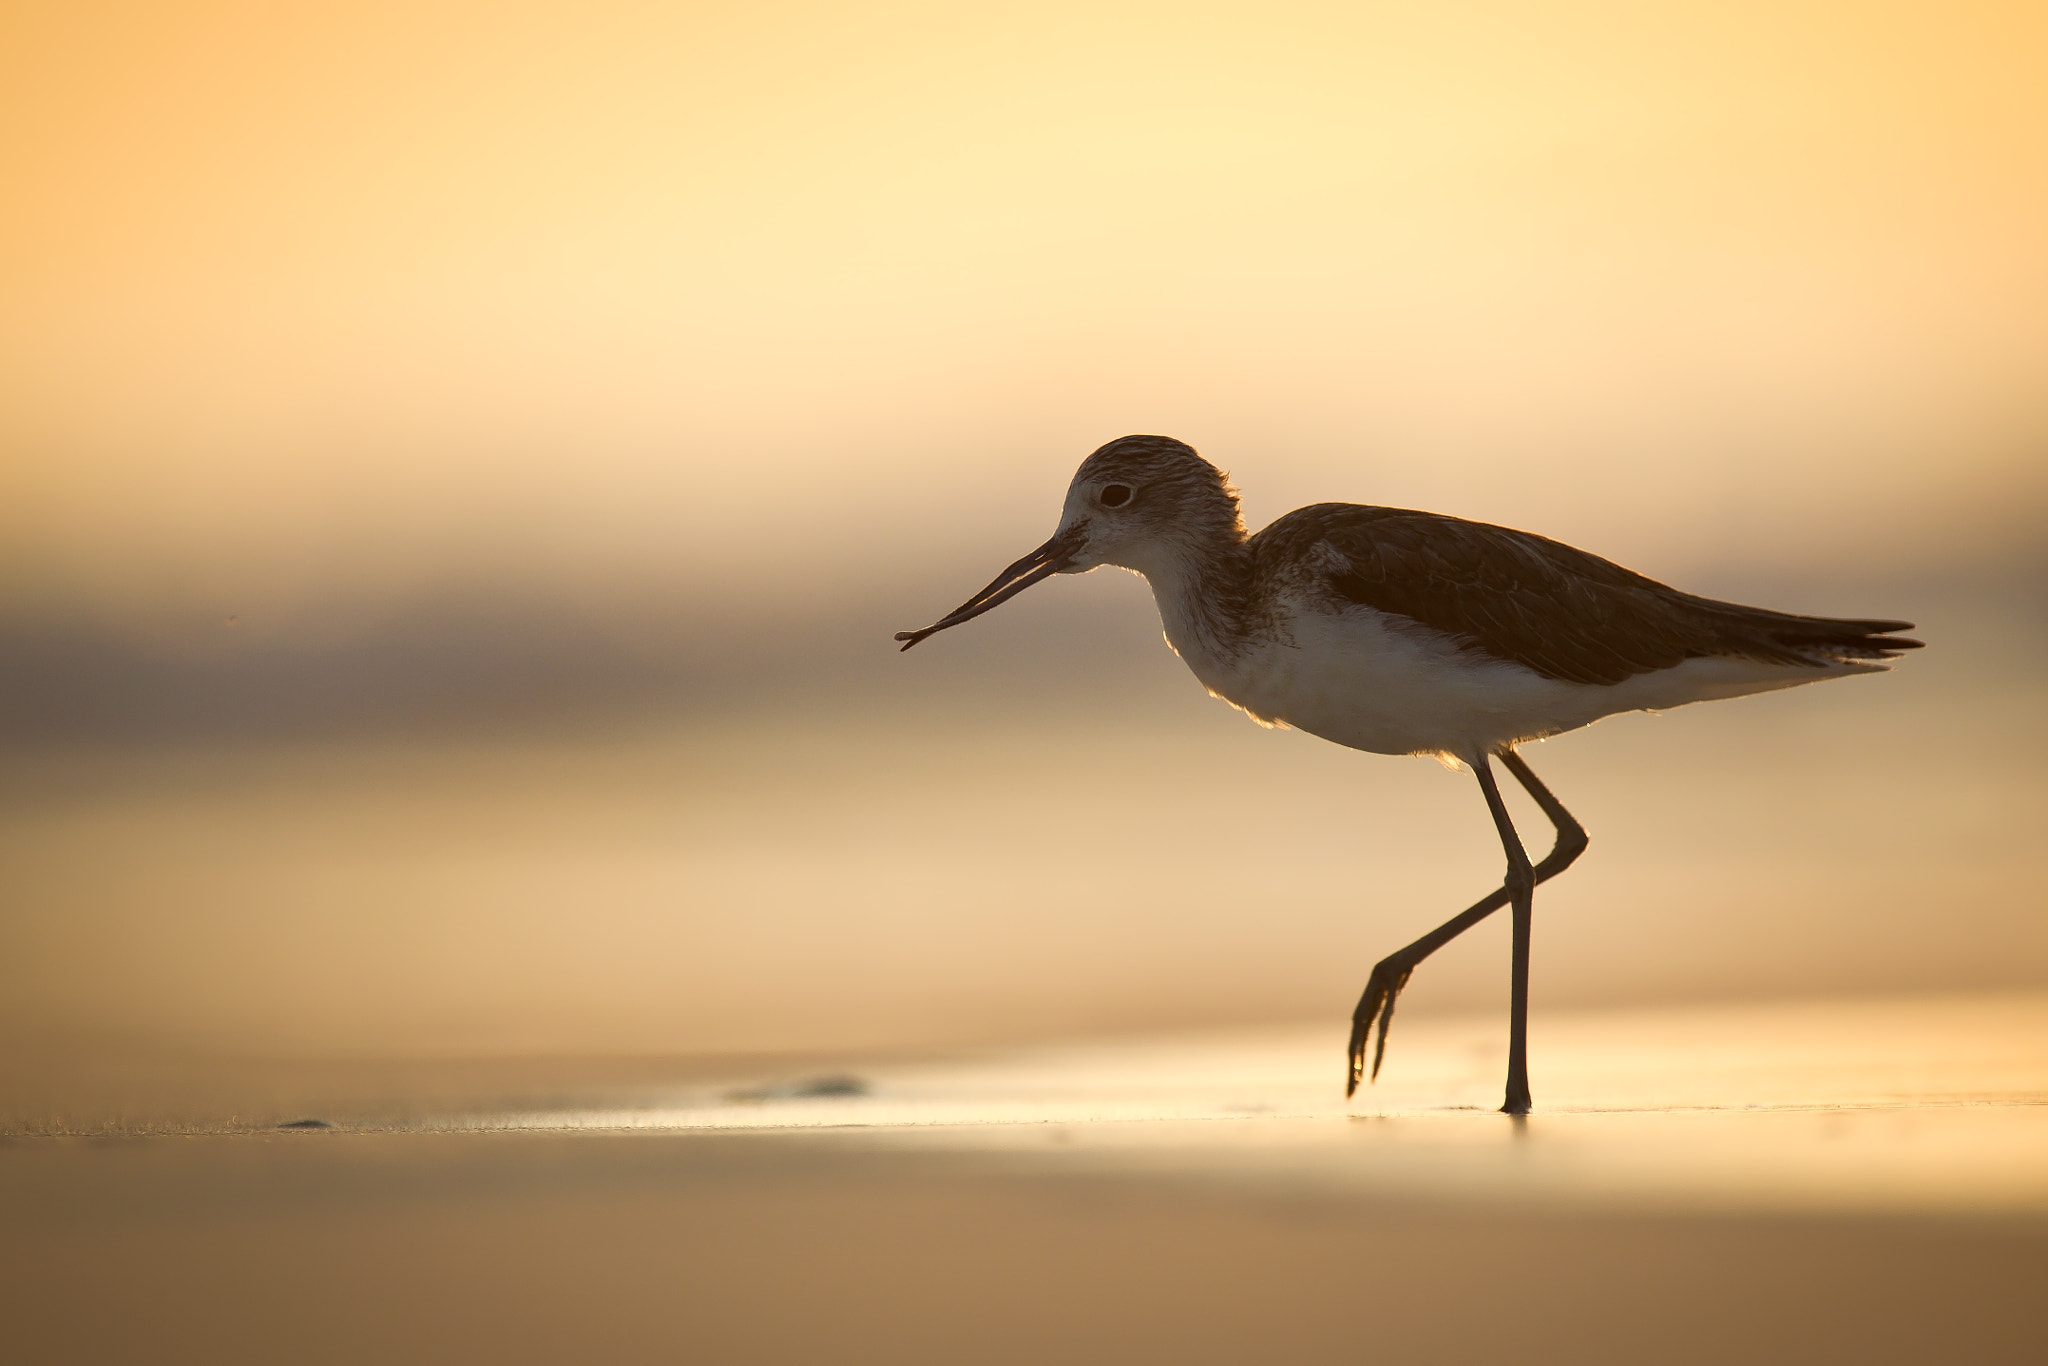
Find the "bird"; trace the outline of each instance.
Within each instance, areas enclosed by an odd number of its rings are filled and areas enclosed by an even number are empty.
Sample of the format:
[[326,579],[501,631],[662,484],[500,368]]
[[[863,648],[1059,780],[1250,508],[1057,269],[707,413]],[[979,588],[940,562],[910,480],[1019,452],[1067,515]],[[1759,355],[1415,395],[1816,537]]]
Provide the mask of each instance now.
[[[1442,514],[1368,505],[1321,503],[1300,508],[1249,534],[1230,478],[1185,442],[1160,435],[1129,435],[1100,446],[1078,466],[1053,536],[932,625],[894,635],[903,650],[992,610],[1045,578],[1115,565],[1149,581],[1168,643],[1208,691],[1266,725],[1289,727],[1370,754],[1430,756],[1474,773],[1507,859],[1502,884],[1465,911],[1375,964],[1351,1020],[1345,1093],[1348,1102],[1367,1073],[1378,1079],[1396,1001],[1419,963],[1505,905],[1512,915],[1508,1070],[1502,1112],[1519,1117],[1532,1111],[1527,1061],[1529,960],[1535,888],[1569,868],[1588,847],[1589,834],[1535,774],[1517,748],[1616,714],[1753,694],[1890,668],[1886,662],[1921,646],[1907,621],[1799,616],[1691,595],[1543,535]],[[1528,793],[1555,830],[1551,852],[1532,864],[1505,805],[1492,767],[1497,761]]]

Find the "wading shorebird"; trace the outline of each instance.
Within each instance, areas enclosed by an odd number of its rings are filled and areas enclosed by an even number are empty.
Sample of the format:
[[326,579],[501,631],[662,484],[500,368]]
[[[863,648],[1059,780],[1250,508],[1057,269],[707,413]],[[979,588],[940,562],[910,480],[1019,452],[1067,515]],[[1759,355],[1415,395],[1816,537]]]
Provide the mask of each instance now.
[[[1056,534],[951,613],[925,629],[896,634],[904,649],[986,612],[1047,577],[1114,564],[1144,576],[1155,596],[1168,642],[1208,691],[1265,724],[1290,726],[1359,751],[1455,760],[1475,773],[1508,859],[1504,884],[1464,912],[1376,964],[1352,1019],[1346,1098],[1357,1091],[1376,1020],[1371,1075],[1379,1073],[1396,998],[1423,959],[1504,905],[1512,905],[1511,1025],[1504,1113],[1531,1110],[1526,1057],[1529,954],[1534,887],[1566,869],[1587,848],[1587,834],[1515,751],[1518,744],[1572,730],[1614,713],[1668,708],[1885,669],[1881,662],[1923,643],[1895,635],[1911,622],[1796,616],[1689,595],[1562,543],[1526,532],[1424,512],[1332,502],[1301,508],[1248,535],[1228,478],[1182,441],[1136,434],[1105,444],[1082,463],[1070,484]],[[1496,758],[1528,792],[1557,831],[1552,851],[1533,867],[1506,810],[1490,765]]]

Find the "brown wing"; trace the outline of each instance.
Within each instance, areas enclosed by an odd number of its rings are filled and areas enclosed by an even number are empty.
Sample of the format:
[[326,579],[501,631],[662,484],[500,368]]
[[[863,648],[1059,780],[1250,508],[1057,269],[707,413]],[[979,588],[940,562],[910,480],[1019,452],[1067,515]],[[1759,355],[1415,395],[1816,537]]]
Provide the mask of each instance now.
[[1320,504],[1289,513],[1253,540],[1262,572],[1277,572],[1280,564],[1320,564],[1323,590],[1335,605],[1356,604],[1411,620],[1455,638],[1463,648],[1523,665],[1546,677],[1587,684],[1610,684],[1699,657],[1722,656],[1818,668],[1843,658],[1885,658],[1921,643],[1889,636],[1911,623],[1875,620],[1839,620],[1778,613],[1687,595],[1590,554],[1533,534],[1428,513],[1344,504]]

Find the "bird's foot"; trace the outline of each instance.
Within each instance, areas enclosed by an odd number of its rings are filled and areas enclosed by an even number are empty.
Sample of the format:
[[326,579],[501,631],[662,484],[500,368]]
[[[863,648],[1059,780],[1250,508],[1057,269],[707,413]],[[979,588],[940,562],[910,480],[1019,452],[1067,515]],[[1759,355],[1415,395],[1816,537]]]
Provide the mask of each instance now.
[[1347,1100],[1354,1095],[1361,1081],[1367,1078],[1365,1061],[1366,1049],[1377,1020],[1378,1032],[1369,1077],[1375,1080],[1384,1058],[1388,1030],[1398,994],[1406,985],[1415,965],[1400,954],[1395,954],[1375,965],[1366,988],[1354,1013],[1349,1045],[1349,1066],[1346,1093]]

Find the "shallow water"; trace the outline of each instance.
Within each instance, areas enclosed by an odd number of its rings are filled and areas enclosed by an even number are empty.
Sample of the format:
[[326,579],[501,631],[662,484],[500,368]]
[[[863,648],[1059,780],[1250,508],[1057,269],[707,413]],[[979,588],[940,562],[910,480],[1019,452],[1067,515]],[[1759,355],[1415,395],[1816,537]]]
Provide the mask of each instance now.
[[1479,1015],[1400,1018],[1380,1080],[1343,1099],[1341,1037],[1322,1025],[1145,1036],[920,1057],[551,1059],[445,1062],[159,1059],[156,1074],[106,1072],[95,1095],[78,1089],[37,1109],[29,1088],[15,1087],[15,1136],[234,1136],[310,1121],[290,1136],[529,1133],[808,1136],[849,1144],[1115,1174],[1308,1186],[1335,1195],[1558,1206],[2048,1214],[2048,996],[2037,993],[1538,1014],[1531,1031],[1538,1112],[1522,1121],[1497,1114],[1504,1063],[1503,1021]]
[[1530,1119],[1502,1118],[1506,925],[1487,923],[1429,962],[1405,995],[1380,1082],[1343,1103],[1343,1024],[1372,961],[1471,899],[1500,858],[1468,778],[1255,729],[1194,694],[1143,689],[986,721],[985,709],[704,718],[676,728],[542,738],[34,753],[7,768],[0,810],[0,1340],[18,1360],[293,1360],[1096,1361],[1389,1360],[2035,1362],[2048,1264],[2048,930],[2037,873],[2039,636],[1998,616],[1941,622],[1942,647],[1893,676],[1599,726],[1532,755],[1595,833],[1592,853],[1538,898]]
[[874,1142],[1014,1156],[1064,1144],[1061,1165],[1101,1163],[1105,1170],[1308,1183],[1321,1188],[1434,1200],[1772,1209],[1946,1210],[2048,1215],[2048,995],[1582,1013],[1540,1018],[1535,1027],[1540,1111],[1523,1122],[1497,1114],[1503,1063],[1499,1021],[1483,1018],[1402,1020],[1382,1080],[1344,1102],[1337,1043],[1326,1028],[1255,1031],[1017,1050],[940,1063],[882,1063],[858,1071],[690,1087],[639,1105],[445,1116],[408,1127],[529,1130],[846,1131]]
[[1400,1019],[1381,1083],[1342,1103],[1340,1039],[1324,1028],[1223,1031],[910,1058],[539,1059],[457,1062],[159,1059],[155,1071],[102,1068],[98,1100],[74,1088],[63,1122],[17,1123],[0,1143],[0,1317],[15,1360],[561,1361],[610,1354],[711,1362],[1244,1361],[1380,1356],[1455,1364],[1510,1353],[1527,1362],[2032,1362],[2048,1318],[2048,996],[2033,994],[1540,1015],[1533,1024],[1538,1112],[1520,1122],[1497,1114],[1502,1022],[1489,1016]]

